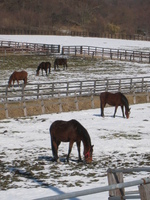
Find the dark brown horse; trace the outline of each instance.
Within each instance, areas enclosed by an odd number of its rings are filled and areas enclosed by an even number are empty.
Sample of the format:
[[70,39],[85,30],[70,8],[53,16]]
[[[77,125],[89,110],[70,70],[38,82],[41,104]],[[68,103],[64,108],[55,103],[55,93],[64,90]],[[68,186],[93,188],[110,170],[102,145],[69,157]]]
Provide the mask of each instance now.
[[24,82],[24,87],[25,87],[27,83],[27,79],[28,73],[25,71],[19,71],[21,72],[14,71],[11,75],[8,82],[8,87],[10,87],[13,81],[13,85],[14,87],[14,83],[16,80],[19,86],[19,80],[23,80]]
[[54,70],[56,70],[56,66],[58,70],[59,69],[59,65],[63,65],[63,67],[64,71],[66,67],[66,70],[68,66],[67,63],[67,59],[65,58],[56,58],[54,62]]
[[56,162],[58,159],[58,146],[59,146],[61,142],[69,142],[69,149],[67,157],[67,162],[69,162],[69,156],[71,152],[72,148],[74,142],[76,142],[78,151],[79,161],[81,161],[80,149],[81,141],[83,142],[84,148],[84,157],[86,162],[88,163],[92,162],[93,145],[91,145],[91,140],[89,135],[86,129],[77,121],[73,119],[69,121],[56,120],[58,121],[53,122],[51,126],[50,127],[51,143],[52,147],[52,151],[54,159]]
[[[130,110],[128,101],[124,94],[120,93],[122,92],[112,93],[108,92],[104,92],[100,94],[100,102],[101,112],[101,116],[105,117],[104,116],[104,108],[106,104],[108,104],[112,106],[115,106],[114,118],[118,107],[119,106],[121,106],[123,117],[125,117],[126,114],[127,119],[128,117],[129,119]],[[124,114],[124,109],[123,109],[125,106],[125,115]]]
[[42,70],[42,76],[43,74],[43,69],[45,72],[47,76],[48,69],[49,71],[49,75],[50,73],[51,67],[51,63],[49,62],[41,62],[37,68],[36,73],[37,77],[39,75],[39,71]]

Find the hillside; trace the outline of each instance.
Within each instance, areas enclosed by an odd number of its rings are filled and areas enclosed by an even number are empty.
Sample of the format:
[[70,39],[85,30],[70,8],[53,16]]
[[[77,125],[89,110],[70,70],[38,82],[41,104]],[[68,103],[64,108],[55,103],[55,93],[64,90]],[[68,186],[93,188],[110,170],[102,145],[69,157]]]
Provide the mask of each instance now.
[[0,30],[22,30],[26,31],[31,30],[47,30],[53,32],[58,30],[63,32],[74,31],[86,31],[96,33],[114,33],[137,34],[148,35],[150,31],[149,17],[150,15],[150,0],[125,0],[127,1],[119,0],[57,0],[23,0],[25,1],[17,0],[0,0],[0,7],[1,10],[0,15]]

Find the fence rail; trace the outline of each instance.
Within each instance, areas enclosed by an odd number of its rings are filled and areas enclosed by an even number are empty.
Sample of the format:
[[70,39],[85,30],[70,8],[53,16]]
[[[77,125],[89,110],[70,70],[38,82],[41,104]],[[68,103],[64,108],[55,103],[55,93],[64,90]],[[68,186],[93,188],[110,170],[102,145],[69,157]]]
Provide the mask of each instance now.
[[[147,102],[149,102],[150,88],[150,77],[136,77],[138,78],[133,78],[111,79],[94,80],[80,81],[60,82],[38,83],[28,83],[24,89],[24,85],[21,87],[8,88],[8,85],[4,85],[0,86],[0,110],[6,111],[5,112],[6,119],[9,117],[8,110],[11,109],[9,105],[11,105],[18,102],[24,111],[24,116],[27,116],[27,108],[26,103],[33,101],[40,101],[40,104],[43,115],[45,111],[44,101],[48,100],[48,101],[56,99],[54,102],[51,102],[52,105],[56,103],[59,107],[58,112],[62,112],[64,104],[66,103],[61,100],[68,97],[73,99],[75,106],[74,110],[79,110],[79,98],[88,96],[90,100],[90,108],[94,108],[95,103],[93,98],[97,96],[102,92],[107,91],[111,92],[115,92],[119,91],[125,94],[132,94],[133,98],[133,103],[136,103],[136,97],[137,93],[143,95],[144,93]],[[38,106],[36,102],[33,106]]]
[[[117,200],[134,199],[149,200],[150,196],[149,190],[150,188],[150,178],[143,178],[139,180],[130,181],[128,182],[124,182],[123,179],[122,174],[116,174],[116,171],[118,172],[117,170],[114,169],[114,170],[109,169],[107,172],[108,172],[108,182],[111,183],[109,182],[113,183],[106,186],[94,188],[78,191],[67,193],[63,193],[65,194],[44,197],[36,199],[37,200],[58,200],[74,198],[76,197],[90,195],[94,194],[108,191],[109,192],[109,196],[108,199],[111,200]],[[141,194],[136,195],[135,196],[136,192],[127,192],[125,193],[124,189],[127,188],[131,187],[134,186],[139,186],[139,191],[137,192]],[[132,169],[120,169],[119,168],[119,173],[126,172],[134,172],[134,168]],[[142,167],[144,168],[135,168],[135,171],[145,171],[150,172],[150,168],[146,168]],[[120,175],[122,180],[121,182],[118,180],[120,177]],[[112,180],[113,178],[113,181],[110,181],[110,179]],[[116,178],[113,177],[116,175]]]
[[25,88],[23,87],[17,87],[19,86],[8,88],[8,85],[1,85],[0,88],[0,96],[1,100],[4,99],[17,101],[17,98],[23,98],[32,100],[33,99],[37,99],[41,97],[46,98],[56,97],[59,95],[58,94],[63,97],[67,96],[72,96],[76,93],[77,96],[82,96],[89,95],[87,94],[91,93],[94,95],[98,95],[102,92],[105,91],[114,92],[119,91],[123,93],[136,93],[149,92],[150,90],[150,77],[138,77],[134,78],[110,79],[92,80],[82,81],[78,81],[58,82],[36,83],[28,83]]
[[60,45],[50,44],[31,43],[22,42],[6,41],[0,41],[0,53],[6,54],[9,53],[23,53],[21,54],[25,53],[32,54],[32,53],[37,54],[45,54],[43,55],[47,54],[49,55],[50,54],[55,54],[60,53]]
[[100,57],[103,59],[105,58],[113,60],[112,59],[127,61],[139,62],[150,63],[150,52],[145,52],[129,50],[115,49],[98,47],[90,46],[63,46],[62,49],[62,54],[65,55],[83,56]]
[[18,53],[25,54],[23,53],[30,54],[41,54],[45,55],[56,54],[68,55],[79,56],[87,56],[96,57],[100,57],[103,59],[113,59],[125,61],[136,62],[150,63],[150,52],[128,50],[118,49],[106,48],[90,46],[62,46],[62,49],[60,49],[60,45],[49,44],[31,43],[22,42],[6,41],[0,41],[0,53],[5,54],[9,53],[20,54]]

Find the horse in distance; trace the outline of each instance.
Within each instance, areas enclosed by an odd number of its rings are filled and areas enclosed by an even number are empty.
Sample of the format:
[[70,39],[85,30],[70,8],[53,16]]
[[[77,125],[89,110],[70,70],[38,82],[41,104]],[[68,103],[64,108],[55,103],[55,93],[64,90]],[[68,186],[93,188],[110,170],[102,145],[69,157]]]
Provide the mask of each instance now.
[[25,87],[27,83],[27,79],[28,73],[27,72],[23,70],[24,71],[17,72],[19,71],[14,71],[10,76],[8,83],[8,87],[10,87],[12,84],[13,81],[13,87],[16,80],[19,86],[19,81],[22,80],[24,81],[24,87]]
[[77,120],[73,119],[69,121],[57,120],[51,124],[51,125],[49,130],[51,138],[51,142],[53,158],[54,161],[58,161],[58,148],[61,142],[69,142],[69,148],[67,158],[67,162],[69,162],[69,158],[72,148],[74,142],[76,142],[77,147],[78,151],[78,155],[79,159],[78,161],[82,161],[80,151],[81,140],[83,142],[84,148],[84,158],[86,162],[87,163],[91,163],[92,161],[93,145],[91,145],[91,139],[87,131]]
[[59,65],[63,65],[63,70],[67,69],[68,67],[67,63],[67,59],[65,58],[56,58],[54,62],[54,70],[56,70],[56,68],[59,69]]
[[[121,108],[123,117],[124,117],[124,119],[126,114],[126,118],[128,119],[130,114],[130,110],[128,101],[124,94],[123,94],[120,92],[114,93],[106,92],[102,92],[100,95],[100,102],[101,112],[101,116],[104,117],[104,108],[106,105],[107,104],[112,105],[110,106],[115,106],[115,109],[113,117],[115,117],[115,115],[117,111],[118,106],[122,107]],[[124,114],[124,106],[125,107],[125,116]]]
[[42,77],[43,75],[43,70],[44,70],[47,76],[48,71],[50,75],[51,67],[51,63],[49,62],[41,62],[37,68],[36,73],[37,77],[39,74],[40,69],[42,72]]

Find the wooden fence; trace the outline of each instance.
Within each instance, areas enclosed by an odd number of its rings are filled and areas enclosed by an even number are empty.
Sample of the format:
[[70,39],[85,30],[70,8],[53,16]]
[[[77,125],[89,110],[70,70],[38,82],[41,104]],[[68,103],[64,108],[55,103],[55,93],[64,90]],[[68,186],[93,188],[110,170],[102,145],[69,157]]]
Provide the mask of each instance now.
[[139,62],[150,63],[150,52],[143,52],[139,51],[127,50],[117,49],[105,48],[90,46],[63,46],[62,49],[62,54],[65,55],[83,56],[89,56],[93,58],[96,57],[100,57],[103,59],[113,59],[127,61]]
[[150,63],[150,52],[145,52],[129,50],[117,49],[106,48],[90,46],[63,46],[60,50],[60,45],[48,44],[28,43],[22,42],[4,41],[0,41],[0,53],[5,55],[9,53],[17,54],[38,54],[49,55],[58,54],[74,56],[83,56],[81,57],[89,56],[93,58],[96,57],[100,57],[103,59],[114,59],[122,61],[124,61]]
[[[124,182],[123,177],[123,173],[130,173],[143,171],[150,172],[150,168],[148,167],[140,167],[142,168],[122,169],[113,169],[115,170],[110,169],[107,171],[108,175],[108,179],[109,185],[107,186],[100,187],[83,190],[67,193],[39,198],[35,199],[38,200],[59,200],[75,198],[82,196],[91,195],[91,200],[92,198],[92,194],[95,194],[108,191],[109,193],[109,195],[108,200],[117,200],[134,199],[149,200],[150,198],[150,178],[142,178],[141,180],[137,180],[126,182]],[[125,188],[130,188],[134,186],[138,186],[138,191],[131,191],[125,192]],[[99,199],[101,199],[100,196],[99,194]]]
[[[149,200],[150,198],[150,183],[146,184],[146,182],[144,182],[144,184],[139,185],[139,186],[138,190],[134,191],[130,191],[126,192],[124,186],[123,188],[119,188],[114,190],[110,190],[109,193],[109,200],[113,200],[130,199],[134,199]],[[123,175],[126,173],[130,174],[134,172],[150,172],[150,168],[148,167],[139,167],[135,168],[130,168],[124,169],[126,168],[120,169],[108,169],[107,172],[108,181],[109,185],[112,185],[117,184],[124,183],[124,180]]]
[[31,53],[38,54],[42,54],[46,55],[55,54],[59,54],[60,52],[60,45],[50,44],[31,43],[22,42],[6,41],[0,41],[0,53],[5,54],[12,53],[17,54],[15,53],[28,54],[33,54]]
[[[66,103],[61,100],[70,97],[68,98],[72,98],[75,105],[75,110],[79,110],[79,97],[83,97],[88,96],[91,102],[91,108],[94,108],[94,96],[99,96],[100,93],[104,91],[115,92],[119,91],[125,94],[132,94],[134,99],[133,98],[133,103],[136,103],[136,94],[138,93],[146,95],[147,102],[149,102],[150,82],[150,77],[136,77],[138,78],[133,78],[111,79],[94,80],[80,81],[58,82],[41,83],[37,84],[32,83],[28,83],[24,89],[24,86],[20,87],[8,88],[8,85],[4,85],[0,86],[0,110],[5,110],[6,117],[9,117],[8,110],[12,108],[7,105],[18,102],[21,103],[21,106],[24,111],[24,116],[27,116],[27,109],[26,102],[33,101],[40,101],[41,113],[45,114],[44,100],[49,100],[56,99],[56,101],[50,104],[57,104],[59,107],[58,113],[63,111],[63,105]],[[38,104],[33,104],[34,107]]]

